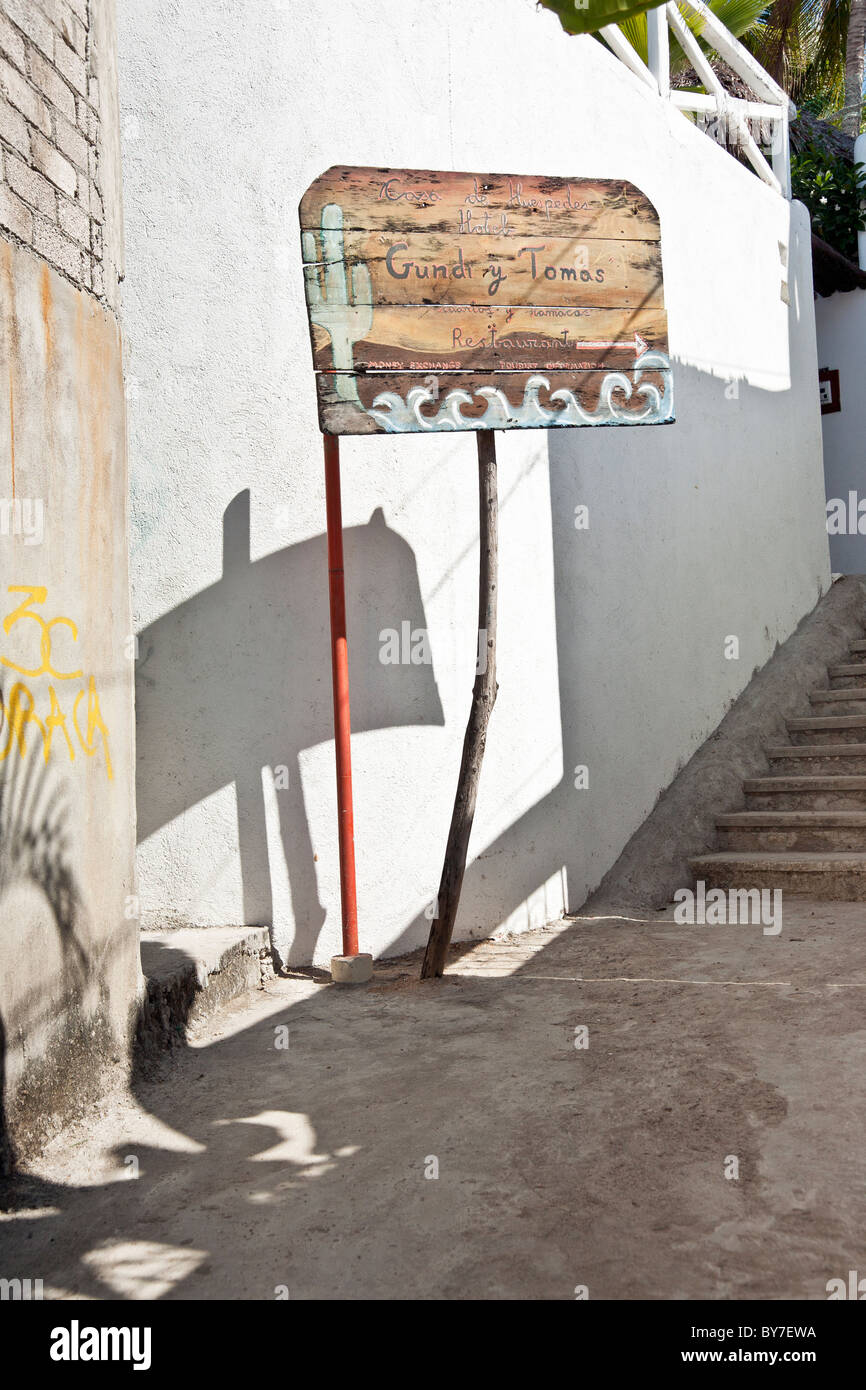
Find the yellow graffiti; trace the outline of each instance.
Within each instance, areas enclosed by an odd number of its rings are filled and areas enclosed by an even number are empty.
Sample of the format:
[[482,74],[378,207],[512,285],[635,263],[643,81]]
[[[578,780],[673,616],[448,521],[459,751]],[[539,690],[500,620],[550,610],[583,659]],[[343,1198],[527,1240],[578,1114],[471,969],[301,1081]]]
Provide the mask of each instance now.
[[59,625],[67,626],[72,632],[74,641],[78,639],[77,627],[71,619],[58,616],[47,623],[40,615],[30,611],[31,605],[45,603],[48,590],[43,586],[9,586],[9,593],[24,593],[28,595],[24,602],[3,620],[3,629],[7,637],[15,624],[27,618],[34,622],[40,627],[40,653],[43,664],[37,669],[27,669],[12,662],[4,657],[0,657],[0,664],[30,678],[36,678],[46,673],[63,680],[82,678],[83,672],[62,673],[56,670],[51,663],[51,629]]
[[[29,744],[40,734],[42,753],[46,763],[50,758],[55,732],[61,734],[71,763],[76,760],[76,751],[55,686],[48,685],[49,710],[43,721],[38,717],[33,693],[23,681],[18,681],[12,687],[5,702],[0,689],[0,733],[6,724],[5,744],[0,750],[1,764],[16,747],[20,757],[27,756]],[[41,665],[37,668],[28,669],[0,656],[0,664],[32,679],[48,675],[57,680],[81,679],[84,671],[60,672],[53,666],[51,630],[60,625],[68,627],[77,643],[79,630],[70,618],[58,617],[47,620],[30,609],[47,601],[47,589],[43,586],[9,586],[8,593],[27,595],[23,602],[3,619],[2,630],[8,636],[17,623],[27,618],[39,625]],[[72,723],[81,748],[89,759],[98,752],[97,733],[101,739],[108,779],[113,781],[113,768],[110,754],[108,730],[102,714],[95,679],[91,674],[85,687],[77,692],[72,706]],[[82,732],[78,710],[87,696],[86,732]]]
[[54,687],[52,685],[49,689],[49,696],[51,704],[50,712],[45,722],[44,756],[47,763],[49,757],[54,730],[59,727],[66,741],[71,762],[75,760],[75,751],[66,726],[66,718],[60,706]]
[[[108,742],[108,732],[102,717],[93,676],[88,681],[87,691],[82,691],[77,695],[73,710],[73,719],[79,740],[88,756],[95,755],[94,733],[98,728],[102,737],[106,761],[106,767],[109,780],[114,780]],[[78,721],[78,707],[86,692],[88,698],[87,717],[87,738],[82,735]]]
[[[25,733],[26,726],[30,723],[35,724],[42,736],[44,747],[45,737],[45,727],[35,714],[33,696],[26,686],[19,682],[13,686],[10,693],[8,709],[8,722],[9,728],[5,750],[0,754],[0,761],[5,760],[11,749],[13,740],[17,741],[19,753],[23,757],[27,752]],[[26,697],[26,706],[21,702]]]

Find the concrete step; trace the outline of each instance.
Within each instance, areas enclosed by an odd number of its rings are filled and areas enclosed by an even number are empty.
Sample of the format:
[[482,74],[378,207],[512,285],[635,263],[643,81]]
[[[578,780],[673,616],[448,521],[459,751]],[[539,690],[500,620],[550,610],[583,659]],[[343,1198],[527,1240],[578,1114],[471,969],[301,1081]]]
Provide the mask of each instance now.
[[866,809],[866,768],[862,776],[829,775],[799,775],[777,776],[747,779],[743,785],[748,804],[747,810],[807,810],[822,811],[838,809]]
[[866,715],[826,715],[790,719],[786,721],[788,731],[793,743],[803,745],[849,744],[866,742]]
[[261,988],[274,974],[267,928],[218,928],[183,929],[141,933],[141,961],[145,989],[136,1026],[135,1065],[145,1065],[154,1055],[186,1041],[189,1031],[237,996]]
[[866,853],[842,852],[764,852],[731,851],[706,854],[689,860],[696,879],[702,879],[709,888],[737,888],[780,889],[790,897],[806,897],[830,901],[866,901]]
[[866,743],[860,744],[843,743],[836,745],[784,745],[765,749],[772,775],[794,773],[798,775],[866,775]]
[[849,688],[835,689],[816,689],[810,693],[810,699],[816,714],[832,714],[837,715],[866,714],[866,685],[860,686],[853,685]]
[[851,810],[845,811],[785,810],[760,811],[750,810],[725,814],[716,819],[719,851],[816,851],[866,852],[866,811]]
[[833,688],[844,688],[853,684],[866,684],[866,662],[851,662],[828,667],[828,678]]

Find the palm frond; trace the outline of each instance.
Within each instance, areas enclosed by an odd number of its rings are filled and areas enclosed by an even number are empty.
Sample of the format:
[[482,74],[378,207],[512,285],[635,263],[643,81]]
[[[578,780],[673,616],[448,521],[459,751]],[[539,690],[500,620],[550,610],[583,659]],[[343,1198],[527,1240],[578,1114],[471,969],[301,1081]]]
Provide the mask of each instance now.
[[[710,0],[709,7],[735,37],[739,37],[757,25],[767,8],[766,0]],[[648,52],[646,14],[638,14],[620,22],[619,27],[645,63]],[[672,34],[670,38],[670,62],[672,75],[690,66],[689,61]],[[684,21],[695,35],[705,51],[711,51],[711,46],[701,39],[702,21],[691,10],[682,11]]]

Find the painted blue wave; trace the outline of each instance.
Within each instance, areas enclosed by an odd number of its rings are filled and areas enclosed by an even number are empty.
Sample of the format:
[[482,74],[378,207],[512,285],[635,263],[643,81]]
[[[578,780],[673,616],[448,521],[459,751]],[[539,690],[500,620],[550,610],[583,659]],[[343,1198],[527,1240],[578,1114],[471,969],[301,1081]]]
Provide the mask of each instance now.
[[[669,358],[660,352],[648,351],[635,361],[631,377],[620,371],[606,373],[602,382],[597,409],[591,413],[585,410],[571,390],[564,388],[551,392],[549,379],[540,373],[529,376],[521,405],[514,406],[499,388],[482,387],[472,394],[460,386],[441,396],[431,386],[420,385],[410,389],[405,400],[396,391],[378,394],[367,411],[387,432],[423,432],[455,430],[519,428],[549,428],[565,426],[633,424],[659,424],[673,420],[673,382]],[[464,416],[462,407],[471,406],[478,397],[484,398],[488,404],[482,416]],[[663,371],[664,388],[641,379],[646,371]],[[543,405],[538,397],[542,389],[549,392],[554,408]],[[438,399],[440,403],[436,414],[425,414],[422,408],[434,404]]]

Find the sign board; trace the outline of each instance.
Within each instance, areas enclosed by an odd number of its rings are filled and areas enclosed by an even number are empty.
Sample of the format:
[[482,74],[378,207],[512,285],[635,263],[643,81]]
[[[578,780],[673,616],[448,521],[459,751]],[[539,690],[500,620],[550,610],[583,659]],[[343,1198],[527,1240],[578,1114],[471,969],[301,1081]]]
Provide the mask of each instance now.
[[311,185],[300,204],[303,261],[321,429],[326,435],[668,423],[674,419],[658,215],[644,193],[624,181],[344,167],[331,168]]
[[819,369],[819,395],[822,415],[841,411],[839,376],[839,369]]

